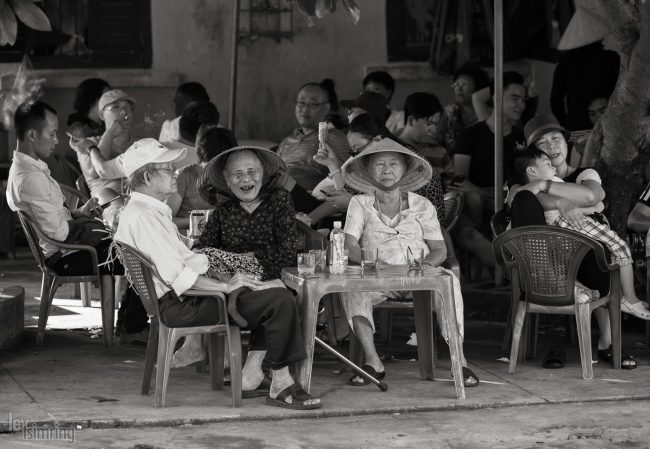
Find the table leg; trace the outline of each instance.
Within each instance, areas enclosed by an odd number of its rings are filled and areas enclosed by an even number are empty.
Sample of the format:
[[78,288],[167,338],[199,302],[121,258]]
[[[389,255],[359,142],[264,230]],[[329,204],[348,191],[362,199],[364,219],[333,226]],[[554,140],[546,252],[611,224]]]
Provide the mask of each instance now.
[[457,397],[459,399],[466,399],[461,359],[462,344],[458,329],[457,322],[452,275],[446,275],[447,285],[447,291],[442,292],[443,322],[446,328],[449,344],[451,359],[452,370],[454,375],[454,380]]
[[306,357],[297,364],[296,369],[297,383],[309,394],[311,379],[315,340],[317,323],[318,305],[323,294],[318,292],[316,287],[307,287],[303,284],[298,291],[298,302],[301,312],[305,353]]
[[418,354],[420,373],[420,378],[424,380],[433,380],[434,360],[433,349],[434,351],[434,341],[432,317],[432,300],[430,291],[414,291],[414,311]]

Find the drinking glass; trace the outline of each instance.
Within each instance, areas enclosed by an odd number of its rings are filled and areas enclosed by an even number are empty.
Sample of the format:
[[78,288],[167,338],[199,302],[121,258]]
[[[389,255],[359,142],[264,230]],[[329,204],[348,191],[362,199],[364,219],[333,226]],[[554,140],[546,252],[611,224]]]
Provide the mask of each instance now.
[[315,270],[316,258],[315,254],[311,253],[299,253],[297,256],[297,266],[299,274],[313,274]]
[[312,249],[308,252],[315,255],[315,261],[316,271],[323,272],[325,271],[327,257],[326,250],[322,249]]
[[361,266],[364,271],[372,271],[376,270],[377,261],[378,257],[378,252],[377,248],[361,248]]
[[407,247],[407,263],[410,270],[422,270],[423,261],[424,259],[424,252],[422,248],[415,248]]

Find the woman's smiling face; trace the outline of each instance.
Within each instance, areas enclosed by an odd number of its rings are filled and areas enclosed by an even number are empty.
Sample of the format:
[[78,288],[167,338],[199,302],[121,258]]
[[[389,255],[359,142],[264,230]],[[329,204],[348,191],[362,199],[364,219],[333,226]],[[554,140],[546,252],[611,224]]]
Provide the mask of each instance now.
[[263,167],[261,162],[253,151],[242,150],[233,154],[229,157],[224,170],[224,175],[227,185],[233,193],[239,200],[248,202],[256,199],[262,187],[263,175]]
[[568,150],[566,141],[561,131],[551,131],[538,138],[535,142],[535,146],[546,154],[551,161],[552,165],[556,167],[560,165],[566,161]]

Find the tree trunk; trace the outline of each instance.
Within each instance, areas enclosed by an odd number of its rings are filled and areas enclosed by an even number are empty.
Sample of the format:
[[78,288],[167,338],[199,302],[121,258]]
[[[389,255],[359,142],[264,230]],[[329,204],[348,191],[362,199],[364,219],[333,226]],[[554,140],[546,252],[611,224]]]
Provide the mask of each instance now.
[[607,213],[612,229],[625,236],[627,217],[640,186],[645,183],[642,174],[650,158],[649,140],[646,138],[647,122],[641,120],[647,115],[650,81],[650,1],[640,2],[632,2],[628,0],[600,0],[608,14],[620,49],[620,66],[618,82],[609,102],[608,108],[591,133],[585,152],[584,165],[596,167],[601,175],[609,206]]

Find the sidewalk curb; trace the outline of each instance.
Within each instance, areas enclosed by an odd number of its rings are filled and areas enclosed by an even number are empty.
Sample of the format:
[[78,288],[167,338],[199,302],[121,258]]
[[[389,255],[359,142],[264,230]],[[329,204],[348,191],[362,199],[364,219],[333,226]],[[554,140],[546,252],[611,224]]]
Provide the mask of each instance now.
[[[95,429],[128,428],[173,427],[221,423],[268,421],[279,421],[293,419],[315,419],[345,417],[392,414],[402,414],[434,412],[448,410],[452,411],[488,409],[497,409],[511,407],[569,404],[580,404],[633,401],[650,401],[650,394],[647,395],[619,396],[583,399],[549,400],[526,400],[519,402],[508,402],[478,403],[465,404],[461,403],[437,406],[385,407],[375,409],[299,411],[292,414],[266,414],[243,416],[234,414],[200,418],[191,418],[187,419],[175,418],[145,420],[103,419],[79,420],[52,420],[30,421],[31,425],[41,428],[57,428],[72,427],[76,430]],[[13,433],[9,428],[9,423],[0,423],[0,434]]]

